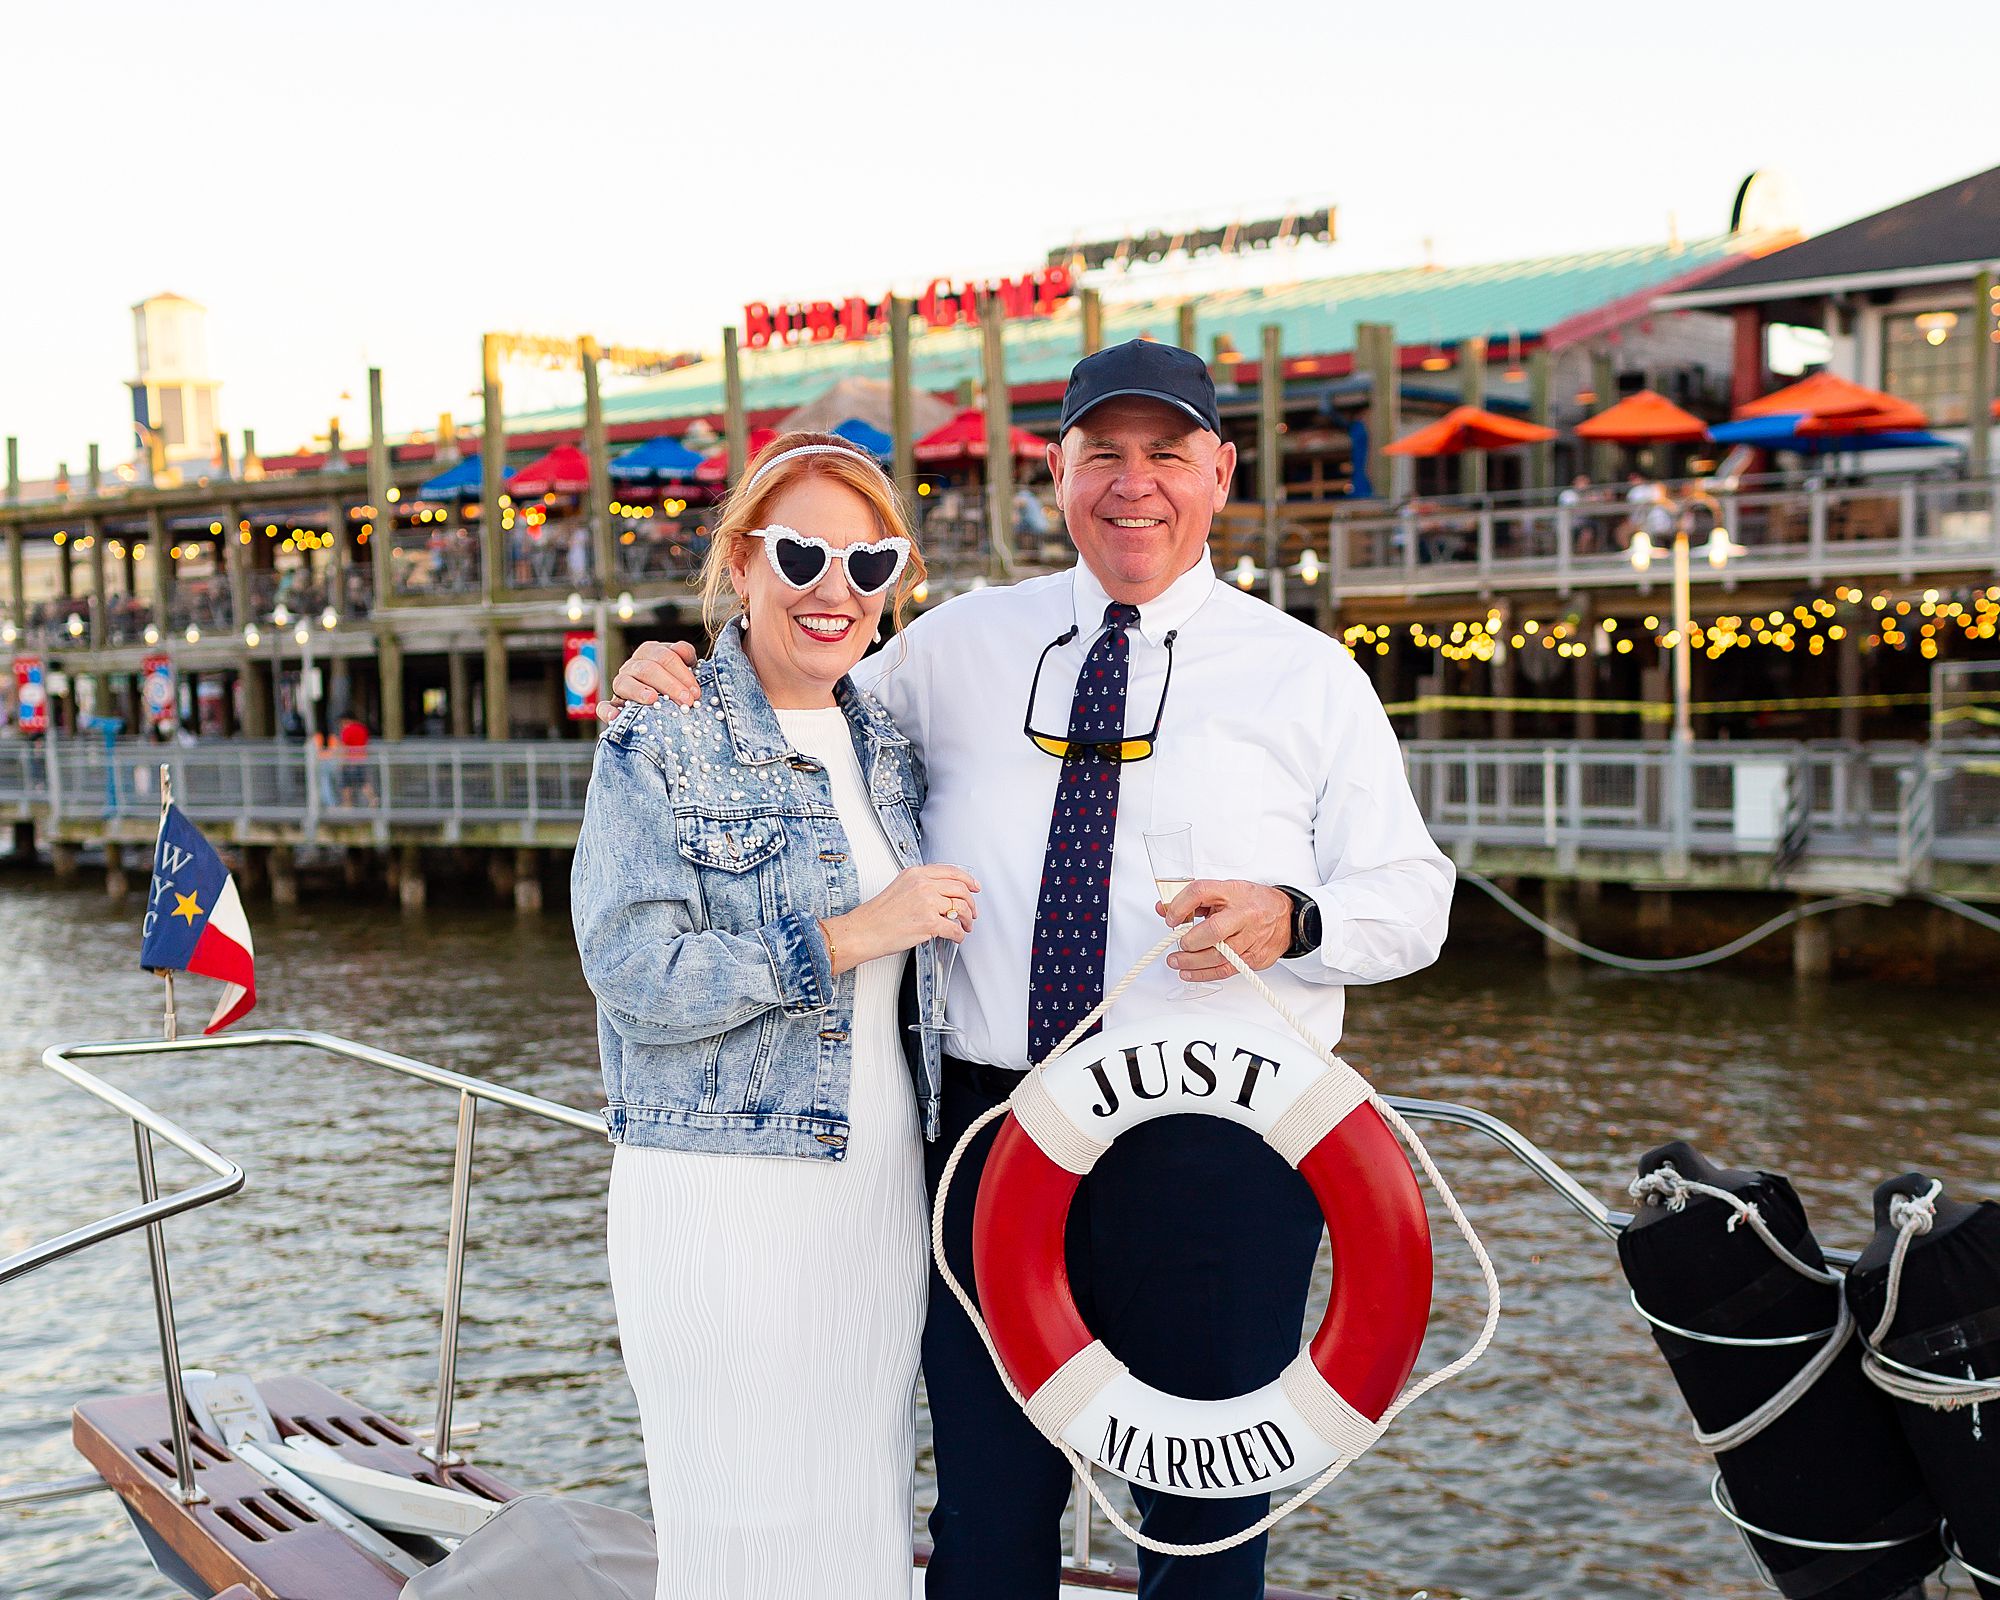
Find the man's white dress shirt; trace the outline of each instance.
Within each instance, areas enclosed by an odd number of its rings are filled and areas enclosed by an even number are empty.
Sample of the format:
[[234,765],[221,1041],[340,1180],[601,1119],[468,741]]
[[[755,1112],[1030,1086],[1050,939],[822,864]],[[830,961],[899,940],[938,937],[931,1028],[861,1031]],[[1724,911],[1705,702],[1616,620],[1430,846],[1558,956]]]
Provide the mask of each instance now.
[[[1144,735],[1153,725],[1167,669],[1166,635],[1174,631],[1173,671],[1154,757],[1124,764],[1115,836],[1105,980],[1106,991],[1166,932],[1143,834],[1191,824],[1197,876],[1292,886],[1315,895],[1325,933],[1318,952],[1270,968],[1262,977],[1330,1046],[1341,1033],[1345,984],[1390,980],[1434,962],[1445,938],[1455,870],[1430,839],[1410,792],[1396,738],[1370,682],[1341,643],[1218,580],[1207,556],[1141,611],[1131,639],[1126,735]],[[1029,972],[1041,871],[1061,762],[1035,747],[1022,732],[1031,681],[1041,650],[1074,624],[1077,637],[1048,655],[1033,716],[1036,730],[1066,736],[1077,674],[1101,625],[1109,596],[1082,562],[1069,572],[964,594],[926,613],[856,668],[855,681],[880,697],[924,760],[930,785],[922,816],[925,859],[967,867],[983,888],[948,994],[947,1019],[964,1031],[946,1049],[967,1059],[1013,1068],[1026,1066]],[[1190,990],[1162,959],[1137,980],[1105,1020],[1108,1028],[1159,1010],[1228,1012],[1284,1026],[1239,975]]]

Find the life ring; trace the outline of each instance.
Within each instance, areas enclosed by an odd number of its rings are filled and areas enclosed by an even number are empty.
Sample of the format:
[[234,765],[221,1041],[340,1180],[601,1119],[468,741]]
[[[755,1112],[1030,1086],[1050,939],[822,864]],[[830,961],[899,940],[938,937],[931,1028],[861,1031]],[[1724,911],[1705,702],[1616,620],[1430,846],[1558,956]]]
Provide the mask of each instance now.
[[[973,1250],[978,1301],[999,1358],[1039,1430],[1127,1481],[1198,1498],[1230,1498],[1285,1489],[1367,1449],[1383,1430],[1379,1419],[1409,1378],[1423,1341],[1431,1303],[1432,1259],[1425,1205],[1403,1148],[1369,1100],[1367,1083],[1342,1061],[1325,1062],[1297,1041],[1235,1019],[1157,1019],[1083,1041],[1021,1081],[984,1165],[975,1204]],[[1311,1186],[1327,1223],[1334,1263],[1332,1295],[1319,1327],[1280,1376],[1259,1390],[1222,1400],[1188,1400],[1137,1381],[1087,1328],[1075,1305],[1064,1256],[1065,1224],[1076,1187],[1119,1134],[1144,1121],[1181,1112],[1219,1116],[1255,1129]]]

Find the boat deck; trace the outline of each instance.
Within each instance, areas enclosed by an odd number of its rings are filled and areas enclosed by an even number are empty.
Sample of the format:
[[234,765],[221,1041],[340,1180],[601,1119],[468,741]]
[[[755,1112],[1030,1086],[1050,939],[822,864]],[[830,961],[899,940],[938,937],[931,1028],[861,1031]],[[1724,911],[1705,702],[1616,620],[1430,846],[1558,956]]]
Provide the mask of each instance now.
[[[177,1498],[168,1403],[163,1392],[85,1402],[73,1412],[72,1437],[77,1449],[182,1563],[215,1591],[243,1592],[257,1600],[397,1600],[406,1581],[325,1523],[297,1498],[272,1484],[197,1427],[191,1433],[197,1483],[209,1500],[186,1507]],[[257,1386],[283,1437],[309,1436],[338,1451],[346,1460],[421,1482],[449,1486],[501,1503],[516,1497],[518,1490],[476,1467],[439,1468],[420,1453],[415,1436],[378,1413],[310,1379],[290,1375],[261,1380]]]

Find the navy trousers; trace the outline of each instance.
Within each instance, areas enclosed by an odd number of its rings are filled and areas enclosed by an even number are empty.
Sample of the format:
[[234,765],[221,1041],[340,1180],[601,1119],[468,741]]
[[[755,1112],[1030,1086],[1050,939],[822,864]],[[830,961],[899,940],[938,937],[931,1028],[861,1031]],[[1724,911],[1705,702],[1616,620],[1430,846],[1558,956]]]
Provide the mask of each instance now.
[[[1308,1185],[1250,1130],[1211,1117],[1177,1116],[1146,1123],[1121,1138],[1080,1186],[1071,1211],[1065,1249],[1073,1291],[1086,1324],[1145,1383],[1192,1398],[1217,1399],[1258,1388],[1275,1378],[1296,1353],[1323,1222]],[[1056,1600],[1063,1552],[1059,1522],[1074,1481],[1066,1463],[1007,1395],[974,1328],[933,1268],[923,1352],[939,1497],[929,1523],[935,1551],[925,1580],[927,1600]],[[1141,1600],[1257,1600],[1264,1594],[1264,1536],[1224,1553],[1196,1558],[1140,1554]],[[1208,1541],[1249,1526],[1268,1510],[1268,1496],[1208,1501],[1133,1486],[1146,1534],[1173,1543]],[[1006,1095],[1001,1075],[948,1062],[943,1089],[943,1128],[926,1161],[933,1200],[944,1162],[967,1126]],[[954,1176],[945,1222],[946,1251],[955,1275],[972,1292],[971,1234],[977,1176],[1000,1124],[997,1118],[979,1137]]]

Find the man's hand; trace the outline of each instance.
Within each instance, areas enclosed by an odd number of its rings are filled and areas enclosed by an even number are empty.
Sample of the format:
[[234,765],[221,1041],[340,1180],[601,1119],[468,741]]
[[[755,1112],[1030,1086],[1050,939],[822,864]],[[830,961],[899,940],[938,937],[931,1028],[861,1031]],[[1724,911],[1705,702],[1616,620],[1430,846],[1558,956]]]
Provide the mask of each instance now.
[[668,644],[646,640],[621,667],[612,684],[614,699],[599,702],[596,713],[602,722],[611,722],[624,710],[626,703],[653,704],[664,696],[682,705],[694,705],[700,696],[692,670],[698,655],[692,645],[684,641]]
[[1241,880],[1195,880],[1170,903],[1155,904],[1167,923],[1176,927],[1200,919],[1182,939],[1179,951],[1168,956],[1168,963],[1184,981],[1192,983],[1220,980],[1234,975],[1236,970],[1215,947],[1226,941],[1251,969],[1262,971],[1274,965],[1291,945],[1292,899],[1277,888]]

